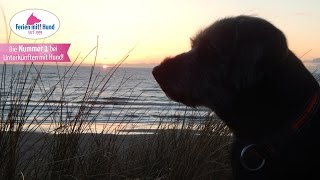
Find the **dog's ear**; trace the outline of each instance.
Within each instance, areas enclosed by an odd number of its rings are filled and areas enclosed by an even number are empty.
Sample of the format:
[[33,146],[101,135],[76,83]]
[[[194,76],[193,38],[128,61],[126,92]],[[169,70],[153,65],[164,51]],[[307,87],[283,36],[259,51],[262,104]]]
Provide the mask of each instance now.
[[279,65],[287,57],[288,51],[286,39],[283,33],[278,29],[268,22],[259,18],[241,18],[241,16],[235,24],[234,41],[234,46],[232,54],[231,73],[231,79],[234,85],[237,89],[242,88],[248,88],[260,80]]

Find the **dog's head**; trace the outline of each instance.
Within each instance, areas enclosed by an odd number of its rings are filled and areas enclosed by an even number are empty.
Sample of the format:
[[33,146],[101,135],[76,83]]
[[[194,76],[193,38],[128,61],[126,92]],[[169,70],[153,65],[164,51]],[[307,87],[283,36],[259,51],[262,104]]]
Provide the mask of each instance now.
[[286,57],[288,53],[286,39],[281,31],[265,20],[255,17],[240,16],[219,20],[196,35],[191,41],[191,50],[173,57],[166,58],[161,64],[153,69],[153,75],[165,93],[172,99],[190,106],[207,106],[213,109],[217,106],[225,106],[232,101],[233,96],[245,88],[249,88],[268,74],[272,73],[272,69],[276,68]]

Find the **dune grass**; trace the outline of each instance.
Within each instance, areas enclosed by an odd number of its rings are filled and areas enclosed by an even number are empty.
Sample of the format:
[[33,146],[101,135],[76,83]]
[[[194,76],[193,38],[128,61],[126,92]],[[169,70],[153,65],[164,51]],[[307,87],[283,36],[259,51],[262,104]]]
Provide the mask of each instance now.
[[[25,64],[19,72],[13,72],[13,65],[3,64],[1,69],[0,98],[0,179],[141,179],[216,179],[221,180],[230,178],[229,153],[231,139],[229,129],[212,114],[207,115],[202,121],[185,119],[185,117],[160,119],[157,128],[151,129],[149,133],[136,135],[131,133],[134,129],[130,130],[130,120],[118,118],[117,123],[107,125],[96,131],[97,123],[96,119],[100,116],[105,106],[97,101],[108,88],[111,79],[121,64],[129,55],[130,51],[105,75],[94,73],[95,65],[91,66],[91,72],[85,87],[85,93],[68,92],[68,88],[75,79],[76,73],[82,62],[76,64],[79,59],[75,59],[73,64],[67,67],[63,71],[57,66],[58,81],[47,86],[42,77],[47,74],[43,70],[43,65]],[[96,46],[81,60],[83,61],[92,53],[98,53],[98,41]],[[118,85],[118,90],[124,86],[129,79],[124,77]],[[81,103],[77,106],[71,105],[74,100]],[[109,96],[117,97],[117,89]],[[119,113],[128,113],[125,109]],[[35,95],[35,92],[41,92],[41,94]],[[97,111],[92,115],[93,109]]]

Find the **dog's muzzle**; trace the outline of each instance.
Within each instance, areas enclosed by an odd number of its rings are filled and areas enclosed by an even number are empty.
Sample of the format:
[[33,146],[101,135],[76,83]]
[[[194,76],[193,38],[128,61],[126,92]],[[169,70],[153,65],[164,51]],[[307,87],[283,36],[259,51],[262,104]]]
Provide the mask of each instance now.
[[263,156],[263,155],[259,153],[258,146],[255,144],[251,144],[249,145],[244,147],[241,152],[240,156],[240,160],[241,164],[246,170],[251,171],[257,171],[264,167],[266,160]]

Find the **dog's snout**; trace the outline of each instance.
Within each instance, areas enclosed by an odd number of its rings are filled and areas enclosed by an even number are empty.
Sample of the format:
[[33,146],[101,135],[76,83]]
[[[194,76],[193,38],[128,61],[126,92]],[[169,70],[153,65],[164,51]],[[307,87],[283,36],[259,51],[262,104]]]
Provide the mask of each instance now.
[[159,73],[159,66],[157,66],[153,68],[152,73],[155,78],[158,77]]
[[155,79],[158,83],[161,83],[161,78],[162,76],[160,64],[159,66],[154,67],[152,71],[152,73]]

